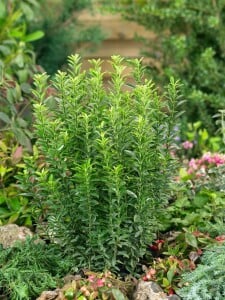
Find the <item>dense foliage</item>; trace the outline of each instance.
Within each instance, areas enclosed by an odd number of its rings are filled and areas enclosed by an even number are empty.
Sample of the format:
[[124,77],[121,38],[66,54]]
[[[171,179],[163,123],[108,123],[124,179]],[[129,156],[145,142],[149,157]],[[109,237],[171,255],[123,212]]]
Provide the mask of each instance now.
[[20,195],[18,188],[16,186],[16,180],[14,176],[23,168],[26,166],[23,163],[24,148],[16,143],[12,133],[8,132],[7,134],[5,133],[3,138],[0,139],[0,225],[7,223],[16,223],[20,225],[32,226],[31,208],[28,203],[28,199],[26,199]]
[[225,42],[225,33],[224,29],[225,17],[225,1],[197,0],[179,0],[173,1],[155,0],[151,1],[145,0],[136,1],[128,0],[120,0],[112,2],[107,0],[103,1],[107,8],[110,6],[117,11],[121,12],[126,18],[131,19],[143,25],[148,29],[157,33],[157,39],[153,42],[149,42],[149,53],[144,53],[152,57],[150,65],[150,74],[156,76],[159,81],[166,82],[170,76],[178,77],[183,84],[182,94],[187,98],[185,118],[190,122],[202,121],[204,127],[212,133],[215,128],[215,124],[212,120],[212,115],[225,106],[224,78],[225,62],[224,58]]
[[23,188],[28,196],[34,197],[33,205],[40,209],[43,219],[47,220],[53,239],[59,239],[75,259],[77,267],[86,267],[100,270],[106,268],[114,270],[125,269],[133,271],[146,250],[146,245],[152,241],[159,227],[158,216],[167,201],[167,189],[173,167],[170,150],[173,139],[173,129],[176,119],[177,83],[172,80],[162,102],[152,82],[143,79],[144,73],[140,61],[133,59],[133,76],[136,80],[136,87],[126,87],[127,80],[123,73],[125,66],[122,58],[116,56],[112,57],[112,78],[107,89],[103,84],[103,75],[99,60],[91,60],[91,68],[86,72],[80,70],[79,56],[69,56],[69,69],[67,73],[59,71],[53,81],[55,105],[48,106],[48,97],[46,93],[48,77],[45,73],[35,77],[35,101],[34,106],[35,122],[34,126],[37,139],[37,146],[42,157],[42,167],[32,169],[30,160],[24,173]]
[[0,115],[0,121],[1,131],[11,131],[19,143],[26,146],[30,151],[32,147],[30,141],[31,133],[28,129],[28,118],[26,118],[29,105],[29,99],[31,88],[32,76],[36,70],[35,61],[35,55],[32,49],[30,42],[40,38],[44,35],[42,31],[36,31],[28,34],[26,21],[27,13],[21,8],[29,8],[31,4],[26,4],[25,1],[13,1],[9,0],[5,1],[0,0],[0,25],[1,29],[0,34],[0,104],[1,108]]
[[42,241],[36,239],[28,240],[24,243],[19,243],[10,248],[4,249],[1,246],[0,257],[0,292],[4,299],[16,300],[20,299],[27,300],[36,298],[44,289],[55,288],[59,283],[59,278],[71,269],[71,262],[63,256],[58,245],[53,245],[49,246]]

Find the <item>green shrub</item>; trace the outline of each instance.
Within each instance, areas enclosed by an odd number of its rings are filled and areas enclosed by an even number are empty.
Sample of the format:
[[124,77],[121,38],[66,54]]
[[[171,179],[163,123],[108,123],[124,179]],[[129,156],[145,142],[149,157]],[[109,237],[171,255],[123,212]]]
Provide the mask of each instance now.
[[112,78],[105,88],[99,60],[92,60],[90,69],[86,72],[80,70],[79,55],[69,56],[69,68],[68,73],[59,71],[55,76],[52,85],[55,89],[55,106],[48,107],[48,98],[46,94],[48,75],[44,74],[35,76],[34,105],[35,124],[34,124],[38,150],[42,157],[42,167],[32,167],[33,162],[28,160],[22,184],[25,194],[34,198],[34,205],[42,214],[42,219],[46,219],[53,239],[60,239],[66,251],[74,257],[77,267],[101,270],[105,268],[116,270],[123,268],[133,271],[139,260],[145,253],[147,244],[151,242],[159,227],[158,217],[167,201],[167,189],[173,167],[173,162],[170,156],[170,147],[173,139],[172,130],[176,117],[177,83],[172,80],[162,101],[152,82],[143,79],[144,73],[140,60],[133,60],[133,77],[137,80],[134,88],[127,84],[127,80],[123,74],[125,67],[123,59],[118,56],[112,56]]
[[206,251],[203,256],[201,262],[193,272],[188,273],[183,276],[183,283],[186,285],[181,289],[176,291],[183,299],[188,300],[196,299],[194,300],[223,300],[225,297],[224,275],[225,253],[225,244],[224,244],[215,247],[210,250]]
[[225,106],[224,80],[225,68],[224,51],[225,47],[224,38],[225,8],[225,1],[197,0],[179,0],[173,1],[155,0],[151,1],[145,0],[136,1],[128,0],[121,0],[115,1],[101,0],[99,1],[105,3],[106,7],[112,6],[117,11],[121,12],[126,18],[131,19],[143,25],[148,29],[157,33],[157,39],[153,43],[149,41],[149,52],[145,54],[151,57],[150,72],[151,76],[155,75],[157,79],[163,82],[167,81],[170,76],[178,77],[183,84],[183,88],[182,92],[187,101],[185,107],[187,120],[192,123],[200,120],[204,126],[210,133],[214,133],[215,125],[211,118],[217,111]]
[[28,239],[23,243],[19,243],[11,248],[3,249],[1,246],[0,257],[0,291],[1,295],[7,297],[6,299],[15,300],[23,300],[36,299],[44,290],[58,287],[60,277],[66,274],[70,269],[72,264],[69,260],[64,258],[57,245],[52,245],[50,246],[33,238],[34,239]]

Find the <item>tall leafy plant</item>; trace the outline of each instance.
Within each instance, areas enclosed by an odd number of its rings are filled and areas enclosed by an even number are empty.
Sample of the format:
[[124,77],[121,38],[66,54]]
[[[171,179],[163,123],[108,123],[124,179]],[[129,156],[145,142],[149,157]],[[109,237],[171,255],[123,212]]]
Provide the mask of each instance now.
[[77,266],[101,270],[105,268],[134,271],[146,250],[146,246],[151,243],[159,227],[158,217],[167,202],[167,190],[174,164],[170,155],[170,151],[173,139],[173,128],[176,121],[176,111],[178,94],[176,82],[172,79],[162,100],[153,84],[144,78],[144,71],[140,60],[131,60],[133,78],[137,81],[134,87],[126,84],[130,82],[124,74],[126,67],[124,59],[113,55],[111,63],[113,69],[110,82],[104,86],[100,60],[90,60],[91,68],[87,71],[82,71],[79,55],[71,55],[69,59],[69,67],[67,72],[58,71],[50,85],[55,89],[55,106],[49,108],[46,90],[48,89],[48,74],[35,75],[34,105],[36,144],[39,153],[36,164],[30,159],[21,180],[21,185],[26,195],[33,198],[39,220],[47,221],[50,235],[53,240],[58,239],[68,253],[74,257]]

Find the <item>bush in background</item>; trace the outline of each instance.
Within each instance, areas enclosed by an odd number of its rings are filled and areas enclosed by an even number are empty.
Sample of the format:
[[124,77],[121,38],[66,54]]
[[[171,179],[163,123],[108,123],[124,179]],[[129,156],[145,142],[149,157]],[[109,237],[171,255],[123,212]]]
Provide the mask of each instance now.
[[[51,85],[55,88],[54,99],[56,103],[55,107],[48,108],[48,97],[46,93],[48,86],[48,76],[44,74],[35,76],[34,104],[35,128],[39,160],[37,165],[30,159],[22,177],[21,187],[27,196],[33,198],[33,204],[37,212],[39,211],[38,220],[47,221],[51,239],[60,241],[66,252],[72,256],[78,268],[84,267],[95,270],[109,269],[119,271],[127,270],[133,272],[146,251],[146,247],[153,239],[159,227],[159,217],[167,201],[167,190],[173,168],[173,162],[170,155],[170,151],[173,138],[173,129],[176,119],[177,83],[172,80],[162,101],[152,82],[143,79],[144,73],[140,60],[133,60],[133,75],[137,85],[133,88],[126,85],[127,81],[123,73],[125,67],[123,59],[117,56],[112,57],[112,78],[107,87],[104,87],[100,60],[92,60],[90,69],[82,73],[78,55],[69,56],[69,72],[57,72]],[[40,154],[42,162],[40,165]]]
[[91,0],[59,0],[55,1],[47,0],[41,0],[39,6],[39,12],[35,16],[34,20],[30,24],[30,29],[32,30],[41,28],[45,32],[45,36],[42,40],[37,42],[34,44],[37,55],[37,61],[48,73],[52,74],[62,67],[65,63],[68,55],[76,51],[81,45],[81,43],[88,42],[89,44],[86,51],[90,52],[103,40],[104,35],[101,29],[97,26],[88,26],[80,21],[78,21],[78,15],[83,9],[87,9],[91,10]]
[[0,120],[1,132],[9,131],[13,133],[16,140],[28,149],[31,150],[32,146],[30,141],[31,137],[31,132],[29,129],[29,120],[30,114],[28,114],[30,101],[29,100],[31,89],[32,76],[36,70],[35,55],[32,49],[31,42],[40,38],[43,36],[43,32],[39,30],[28,34],[27,25],[27,21],[26,19],[29,15],[21,8],[32,6],[24,1],[16,1],[8,0],[6,1],[0,0],[0,25],[1,29],[0,36],[0,104],[1,108],[0,115]]
[[[183,85],[182,89],[182,93],[187,100],[185,108],[186,112],[183,116],[190,122],[202,121],[203,127],[207,129],[210,134],[214,133],[215,125],[211,117],[219,110],[225,106],[225,91],[224,87],[225,65],[224,55],[225,51],[225,33],[224,29],[225,17],[225,1],[197,0],[186,1],[184,0],[168,1],[158,0],[149,1],[145,0],[136,1],[126,0],[119,0],[112,3],[107,0],[103,1],[108,9],[110,7],[122,13],[124,17],[135,21],[143,25],[148,29],[157,33],[157,39],[153,43],[149,43],[149,52],[144,54],[153,58],[153,62],[158,62],[150,65],[150,74],[163,83],[167,82],[169,77],[173,76],[180,79]],[[161,66],[157,67],[159,61]]]

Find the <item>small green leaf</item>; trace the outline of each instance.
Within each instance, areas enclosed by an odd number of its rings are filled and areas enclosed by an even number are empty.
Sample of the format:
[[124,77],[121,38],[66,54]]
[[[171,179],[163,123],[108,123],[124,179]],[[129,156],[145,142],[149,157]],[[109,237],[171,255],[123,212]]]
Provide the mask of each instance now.
[[19,213],[16,213],[12,214],[7,222],[9,224],[15,223],[17,221],[19,217]]
[[10,199],[10,197],[7,202],[8,205],[11,211],[17,212],[21,209],[21,205],[19,200],[18,198],[14,198]]
[[198,248],[197,240],[195,236],[191,233],[189,232],[185,232],[185,240],[187,244],[195,248]]
[[9,47],[2,45],[0,45],[0,52],[5,56],[10,55],[11,49]]
[[162,286],[165,287],[169,287],[170,285],[170,283],[168,279],[164,277],[163,280]]
[[175,275],[176,265],[173,265],[169,270],[167,273],[167,278],[170,284],[171,284],[174,276]]
[[4,1],[0,1],[0,18],[3,18],[5,16],[6,12],[6,3],[5,5]]
[[120,290],[116,288],[112,288],[112,293],[115,299],[116,300],[126,300],[125,296],[124,295]]
[[[77,300],[86,300],[88,299],[84,296],[82,295],[78,297]],[[73,299],[74,299],[74,298],[73,297]]]
[[[70,300],[74,299],[75,293],[74,289],[72,288],[68,288],[70,289],[66,290],[64,294],[66,299],[69,300]],[[80,298],[79,296],[78,300]]]
[[0,120],[1,120],[7,124],[10,124],[11,120],[10,119],[5,113],[1,112],[0,113]]
[[40,39],[44,36],[44,32],[42,31],[36,31],[32,33],[25,36],[23,39],[24,42],[32,42]]

